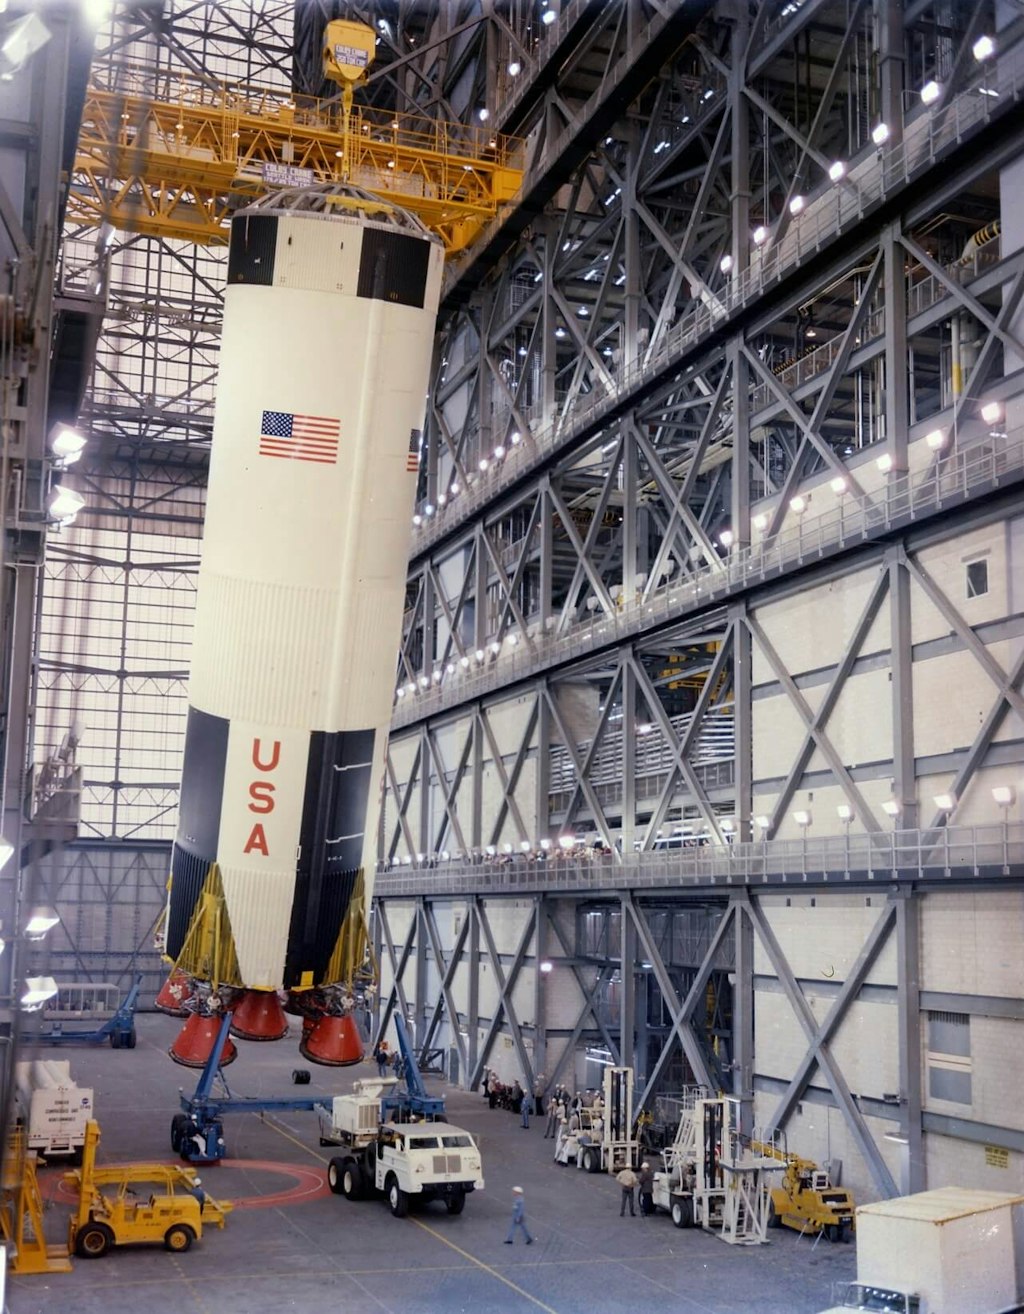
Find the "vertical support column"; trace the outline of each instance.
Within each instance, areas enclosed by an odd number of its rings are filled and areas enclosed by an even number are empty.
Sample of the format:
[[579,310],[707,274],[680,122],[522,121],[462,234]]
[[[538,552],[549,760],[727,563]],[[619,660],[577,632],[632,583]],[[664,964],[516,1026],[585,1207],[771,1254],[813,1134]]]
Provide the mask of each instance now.
[[[425,899],[417,898],[415,908],[415,944],[413,950],[415,957],[415,1000],[412,1006],[414,1017],[414,1048],[420,1049],[427,1013],[428,987],[428,953],[430,942],[426,927]],[[436,964],[436,969],[440,973],[440,965]]]
[[900,1093],[902,1120],[901,1132],[906,1138],[900,1181],[900,1193],[907,1194],[925,1190],[927,1180],[922,1131],[922,1064],[920,998],[920,897],[912,890],[901,889],[896,895],[897,981]]
[[467,992],[467,1008],[466,1012],[468,1033],[467,1058],[468,1067],[463,1079],[463,1084],[468,1087],[471,1076],[477,1067],[479,1052],[479,997],[480,939],[476,903],[475,899],[468,899],[466,905],[466,916],[470,919],[466,940]]
[[640,223],[637,211],[637,179],[639,168],[638,132],[635,124],[630,128],[629,153],[622,200],[624,227],[624,257],[625,271],[623,329],[625,336],[621,345],[623,369],[628,373],[637,363],[639,316],[643,293],[640,241]]
[[884,401],[885,435],[895,470],[906,471],[908,466],[909,394],[907,323],[907,296],[904,248],[898,243],[899,227],[898,221],[887,228],[883,238],[884,259],[885,337],[885,396]]
[[548,899],[543,895],[538,895],[534,901],[534,1041],[533,1064],[535,1078],[547,1073],[547,991],[548,977],[540,968],[547,954],[547,937]]
[[557,320],[556,308],[552,292],[555,280],[555,264],[557,256],[556,227],[553,217],[545,216],[535,221],[542,234],[539,238],[543,245],[542,289],[541,392],[542,409],[541,426],[546,425],[554,417],[556,396],[557,352],[557,340],[556,336]]
[[730,606],[730,638],[732,650],[734,709],[734,806],[737,840],[748,843],[753,837],[752,832],[752,653],[750,632],[745,622],[746,604],[742,602]]
[[623,440],[622,461],[622,502],[623,516],[621,544],[622,548],[622,589],[627,604],[635,598],[637,585],[637,531],[638,509],[635,493],[637,486],[637,446],[633,432],[634,416],[622,425]]
[[554,518],[549,479],[545,476],[539,486],[538,494],[540,502],[539,547],[539,600],[540,622],[543,627],[552,611],[553,524]]
[[886,123],[890,131],[890,141],[899,143],[903,135],[903,95],[905,70],[903,5],[894,3],[890,0],[874,0],[874,17],[879,64],[879,82],[880,102],[878,108],[878,121]]
[[730,551],[736,551],[750,544],[750,447],[749,436],[750,390],[749,365],[741,349],[742,341],[738,336],[727,344],[727,359],[732,378],[733,406],[733,442],[732,446],[730,526],[734,542]]
[[423,638],[422,671],[429,672],[436,662],[436,621],[437,605],[432,574],[425,569],[421,575],[422,587],[422,620]]
[[478,853],[484,847],[483,832],[483,803],[484,757],[486,750],[486,743],[479,705],[473,708],[472,783],[471,848]]
[[624,857],[633,853],[636,834],[636,751],[637,733],[636,710],[636,678],[634,668],[627,660],[621,665],[622,681],[622,733],[623,737],[621,831],[622,853]]
[[914,830],[918,825],[918,807],[916,791],[913,718],[914,712],[910,580],[904,564],[904,551],[902,545],[894,545],[886,550],[886,561],[889,577],[891,653],[890,657],[893,741],[893,785],[894,797],[900,805],[899,827]]
[[493,448],[493,385],[487,339],[491,312],[490,297],[485,298],[478,294],[475,307],[478,316],[479,346],[476,386],[477,390],[478,434],[479,449],[470,459],[470,468],[474,468],[480,457],[489,456]]
[[[435,768],[428,741],[430,730],[429,722],[424,722],[420,731],[420,780],[419,787],[420,803],[417,827],[417,840],[418,852],[429,859],[434,849],[434,840],[431,833],[430,818],[431,809],[430,805],[432,792],[431,783]],[[443,779],[438,779],[438,789],[443,791],[446,783]]]
[[732,240],[733,278],[737,277],[745,271],[749,264],[750,248],[750,195],[748,103],[744,93],[745,81],[745,52],[749,34],[748,5],[736,6],[737,16],[732,28],[728,93],[731,117],[731,185],[730,204],[732,220]]
[[754,1020],[753,968],[754,940],[753,925],[748,913],[749,899],[744,894],[729,901],[734,921],[735,980],[733,986],[733,1038],[732,1049],[733,1071],[733,1093],[742,1103],[743,1126],[749,1132],[753,1125]]
[[543,676],[536,686],[537,711],[536,732],[536,797],[535,804],[536,834],[530,837],[534,843],[548,834],[550,826],[550,767],[551,745],[551,716],[544,693],[547,683]]
[[619,1046],[621,1062],[624,1066],[632,1066],[637,1074],[640,1068],[646,1068],[646,1056],[637,1053],[635,1024],[636,1012],[636,929],[628,908],[627,900],[623,898],[619,902],[620,924],[620,998],[619,1021]]

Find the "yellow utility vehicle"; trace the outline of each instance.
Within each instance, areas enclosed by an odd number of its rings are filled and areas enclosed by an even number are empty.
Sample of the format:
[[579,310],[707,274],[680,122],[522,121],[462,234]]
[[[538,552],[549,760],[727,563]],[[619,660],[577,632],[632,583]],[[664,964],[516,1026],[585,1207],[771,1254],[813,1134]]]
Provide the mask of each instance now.
[[65,1175],[65,1182],[79,1191],[78,1207],[70,1219],[69,1249],[82,1258],[102,1257],[113,1245],[162,1242],[171,1252],[184,1253],[202,1234],[204,1225],[222,1227],[233,1205],[217,1202],[206,1195],[192,1169],[153,1162],[128,1163],[96,1168],[95,1156],[100,1137],[99,1125],[91,1120],[87,1126],[82,1167]]
[[816,1235],[824,1230],[830,1241],[849,1241],[854,1227],[855,1202],[850,1190],[832,1185],[829,1173],[815,1162],[765,1145],[762,1152],[785,1161],[786,1168],[779,1185],[771,1189],[769,1226],[786,1226],[807,1235]]

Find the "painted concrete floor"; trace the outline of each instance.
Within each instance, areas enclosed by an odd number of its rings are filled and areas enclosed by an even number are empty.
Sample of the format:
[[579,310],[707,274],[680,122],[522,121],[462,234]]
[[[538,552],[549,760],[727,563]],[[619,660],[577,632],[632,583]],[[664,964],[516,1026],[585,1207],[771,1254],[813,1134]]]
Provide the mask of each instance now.
[[[703,1231],[675,1229],[666,1215],[619,1219],[619,1190],[609,1178],[555,1165],[539,1119],[525,1132],[516,1118],[458,1090],[447,1090],[449,1119],[475,1133],[482,1144],[486,1190],[469,1198],[463,1215],[452,1218],[437,1204],[394,1220],[382,1200],[351,1203],[328,1193],[323,1176],[331,1150],[320,1148],[315,1114],[235,1115],[225,1122],[229,1159],[200,1169],[208,1193],[238,1202],[223,1231],[210,1229],[188,1254],[177,1256],[155,1247],[124,1248],[98,1260],[75,1260],[72,1274],[8,1279],[10,1314],[262,1314],[379,1311],[383,1314],[491,1314],[590,1314],[659,1306],[683,1314],[813,1314],[829,1305],[832,1283],[855,1276],[855,1249],[778,1230],[765,1247],[731,1248]],[[79,1085],[92,1085],[103,1137],[99,1162],[156,1158],[174,1163],[168,1136],[179,1087],[194,1089],[196,1074],[171,1062],[165,1053],[180,1024],[159,1014],[139,1017],[139,1046],[132,1051],[91,1048],[62,1050]],[[294,1034],[275,1045],[239,1044],[239,1059],[226,1071],[233,1093],[249,1095],[337,1095],[371,1065],[339,1072],[311,1066],[299,1057]],[[48,1198],[47,1235],[52,1242],[64,1238],[72,1200],[59,1189],[60,1169],[49,1167],[40,1174]],[[504,1246],[514,1184],[523,1185],[533,1245]],[[289,1077],[294,1066],[311,1067],[312,1086],[295,1089]]]

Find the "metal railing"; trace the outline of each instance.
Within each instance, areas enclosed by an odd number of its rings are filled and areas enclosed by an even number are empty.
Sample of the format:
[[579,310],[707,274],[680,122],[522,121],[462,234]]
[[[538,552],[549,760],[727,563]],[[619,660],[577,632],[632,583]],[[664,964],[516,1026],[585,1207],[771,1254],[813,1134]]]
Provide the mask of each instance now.
[[[596,386],[590,398],[579,400],[570,414],[524,434],[516,446],[504,441],[506,456],[499,462],[492,462],[486,474],[472,475],[472,483],[443,508],[435,509],[414,534],[411,555],[414,559],[556,451],[569,446],[644,385],[660,378],[713,331],[801,264],[866,216],[866,212],[934,165],[938,153],[979,131],[1020,97],[1024,88],[1024,70],[1018,69],[1016,49],[999,64],[999,98],[981,94],[989,75],[980,74],[972,84],[938,113],[922,115],[906,124],[903,141],[871,153],[852,167],[840,184],[816,196],[787,228],[782,239],[759,249],[749,267],[680,319],[642,363],[630,363],[614,374],[610,370],[611,386]],[[509,436],[497,433],[499,443]]]
[[511,895],[539,892],[607,891],[820,884],[891,884],[899,880],[942,881],[1024,877],[1024,823],[955,827],[755,842],[600,857],[517,855],[471,862],[377,868],[373,897],[463,897],[476,894]]
[[708,565],[685,580],[624,603],[614,614],[594,613],[565,631],[518,637],[514,647],[504,643],[496,655],[484,649],[481,661],[466,668],[454,663],[438,682],[415,694],[407,692],[397,701],[391,724],[394,730],[526,678],[634,637],[654,627],[723,600],[739,590],[776,578],[784,572],[825,558],[966,501],[980,490],[1024,479],[1024,427],[938,460],[923,472],[892,476],[873,502],[843,498],[823,516],[800,518],[775,538],[733,551],[726,559]]

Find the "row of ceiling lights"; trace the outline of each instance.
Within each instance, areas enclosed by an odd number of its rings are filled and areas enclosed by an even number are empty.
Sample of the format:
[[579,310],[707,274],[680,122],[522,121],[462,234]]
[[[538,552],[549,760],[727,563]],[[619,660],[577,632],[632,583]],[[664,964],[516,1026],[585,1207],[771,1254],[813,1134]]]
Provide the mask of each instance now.
[[[980,416],[988,425],[996,424],[1004,417],[1004,408],[999,401],[990,401],[981,406]],[[925,435],[924,442],[930,450],[937,452],[944,448],[949,438],[949,431],[938,428]],[[893,456],[887,452],[876,458],[876,466],[883,474],[904,472],[896,467]],[[811,494],[796,494],[789,501],[789,510],[800,516],[807,510]],[[848,491],[849,483],[845,476],[840,475],[833,478],[829,485],[833,493],[841,496]],[[762,533],[768,526],[771,517],[765,511],[752,516],[751,527]],[[735,535],[732,529],[727,527],[717,536],[722,548],[730,549],[735,541]]]
[[[412,518],[414,526],[420,526],[424,521],[432,518],[438,510],[444,507],[462,493],[462,486],[457,480],[453,480],[446,492],[442,492],[437,495],[437,505],[429,502],[423,506],[422,511],[417,511]],[[509,452],[504,444],[500,444],[486,457],[481,457],[478,463],[478,471],[483,474],[493,467],[499,466]],[[516,447],[522,442],[522,434],[518,431],[514,431],[509,438],[509,447]],[[467,479],[468,484],[473,482],[473,475]]]
[[[996,48],[993,38],[983,34],[974,44],[972,48],[975,59],[980,63],[989,59],[995,54]],[[933,79],[921,87],[920,96],[924,105],[931,105],[938,101],[942,93],[942,85]],[[892,134],[888,123],[880,122],[872,129],[871,138],[876,147],[881,148],[888,142]],[[834,184],[840,183],[847,174],[847,163],[837,159],[828,168],[828,178]],[[770,234],[770,228],[762,224],[754,228],[751,234],[751,241],[756,248],[764,245]],[[789,204],[790,215],[797,218],[807,206],[807,198],[799,194],[792,197]],[[729,274],[734,266],[734,257],[727,253],[720,259],[719,266],[722,273]]]
[[[1009,784],[992,787],[991,794],[994,802],[1002,808],[1007,809],[1015,803],[1017,796],[1015,788]],[[942,812],[952,812],[956,808],[958,800],[953,792],[944,792],[932,796],[935,807]],[[810,827],[813,819],[811,811],[807,809],[797,809],[792,812],[792,819],[803,832]],[[835,809],[839,820],[848,828],[855,819],[855,812],[849,804],[841,804]],[[899,800],[891,798],[884,801],[881,806],[886,815],[894,819],[901,815],[902,806]],[[767,815],[758,815],[754,822],[763,833],[771,829],[772,821]]]

